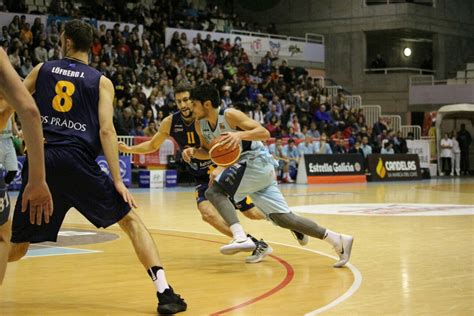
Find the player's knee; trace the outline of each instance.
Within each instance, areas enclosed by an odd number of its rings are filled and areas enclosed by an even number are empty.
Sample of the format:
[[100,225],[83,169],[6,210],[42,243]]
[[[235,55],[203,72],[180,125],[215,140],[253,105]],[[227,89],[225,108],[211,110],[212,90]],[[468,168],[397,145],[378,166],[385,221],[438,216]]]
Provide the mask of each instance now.
[[265,219],[265,216],[258,208],[254,207],[250,209],[243,212],[241,213],[245,216],[250,219],[255,220],[260,220]]
[[17,261],[24,257],[26,255],[29,245],[29,243],[12,243],[10,247],[9,256],[8,261],[10,262]]
[[138,230],[141,223],[138,217],[133,210],[132,210],[118,222],[119,225],[122,229],[123,230],[128,233]]
[[206,190],[205,195],[208,200],[212,202],[222,198],[225,197],[225,193],[219,185],[214,184]]

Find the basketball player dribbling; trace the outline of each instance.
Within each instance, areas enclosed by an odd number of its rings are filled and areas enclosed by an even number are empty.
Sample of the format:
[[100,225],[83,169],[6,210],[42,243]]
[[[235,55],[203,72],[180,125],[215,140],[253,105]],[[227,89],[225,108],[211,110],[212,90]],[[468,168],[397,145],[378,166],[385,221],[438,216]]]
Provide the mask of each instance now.
[[[199,138],[195,130],[194,118],[192,110],[192,103],[190,100],[190,94],[191,88],[186,86],[178,86],[175,90],[175,98],[179,111],[169,116],[163,120],[158,131],[151,140],[130,147],[123,143],[119,143],[119,150],[126,153],[145,154],[154,152],[158,150],[167,137],[173,137],[178,144],[181,150],[190,147],[200,147]],[[195,191],[197,206],[203,219],[217,230],[227,236],[232,237],[232,233],[228,225],[213,206],[207,199],[204,194],[208,187],[209,179],[209,174],[214,168],[210,159],[203,160],[193,159],[189,164],[189,171],[195,179],[196,186]],[[250,246],[249,250],[253,250],[252,254],[246,258],[246,263],[256,263],[261,261],[266,255],[271,254],[273,250],[268,244],[249,235],[255,244]],[[264,215],[257,209],[253,203],[249,203],[246,196],[238,203],[232,202],[234,206],[238,209],[247,217],[251,219],[265,219]]]
[[[37,65],[24,81],[25,86],[33,94],[41,115],[45,140],[45,160],[47,180],[54,202],[54,212],[47,223],[42,223],[41,217],[31,221],[29,217],[21,212],[25,184],[28,183],[28,175],[23,172],[22,188],[15,208],[12,229],[12,247],[9,260],[16,261],[24,256],[30,243],[49,241],[55,242],[61,225],[68,210],[73,206],[92,223],[97,227],[106,227],[118,223],[130,238],[140,261],[147,271],[156,287],[159,304],[157,310],[161,314],[172,314],[186,310],[186,303],[176,294],[167,282],[154,241],[144,225],[132,208],[136,207],[134,199],[121,180],[117,153],[118,149],[116,132],[112,123],[114,91],[111,81],[93,68],[87,65],[89,49],[92,43],[93,35],[92,27],[78,20],[74,20],[66,23],[64,31],[60,38],[64,58]],[[95,159],[102,150],[110,167],[112,179],[102,172]],[[32,160],[28,159],[25,163],[23,171],[28,170]]]
[[221,252],[225,254],[232,254],[246,250],[248,244],[252,242],[247,236],[236,215],[233,207],[228,201],[228,196],[238,199],[242,196],[250,195],[256,206],[263,211],[270,220],[280,227],[296,231],[309,236],[324,240],[333,246],[340,259],[333,266],[342,267],[347,263],[350,257],[353,241],[353,237],[337,233],[322,227],[312,220],[292,213],[277,185],[274,168],[278,165],[263,144],[270,136],[269,132],[257,122],[238,110],[229,109],[222,113],[219,112],[220,99],[218,91],[212,85],[204,84],[192,90],[191,98],[194,104],[194,111],[196,118],[196,130],[200,138],[201,148],[197,149],[192,147],[186,149],[183,153],[183,160],[188,161],[193,158],[204,159],[209,157],[209,144],[220,135],[225,134],[225,139],[220,142],[228,144],[228,149],[241,145],[242,153],[238,161],[229,167],[216,169],[211,177],[214,181],[206,192],[206,196],[219,212],[232,229],[233,239],[229,244],[222,247]]
[[[32,180],[25,186],[23,197],[23,204],[25,207],[20,211],[26,211],[26,205],[30,205],[32,219],[39,213],[47,223],[53,209],[52,198],[45,179],[43,143],[43,134],[41,129],[40,114],[33,99],[24,86],[14,69],[11,65],[8,57],[4,50],[0,48],[0,130],[5,128],[15,109],[23,126],[23,133],[25,142],[28,147],[28,156],[36,163],[29,169],[28,176]],[[5,274],[10,246],[10,228],[9,217],[10,203],[7,191],[7,186],[5,182],[3,169],[0,165],[0,285],[1,285]]]

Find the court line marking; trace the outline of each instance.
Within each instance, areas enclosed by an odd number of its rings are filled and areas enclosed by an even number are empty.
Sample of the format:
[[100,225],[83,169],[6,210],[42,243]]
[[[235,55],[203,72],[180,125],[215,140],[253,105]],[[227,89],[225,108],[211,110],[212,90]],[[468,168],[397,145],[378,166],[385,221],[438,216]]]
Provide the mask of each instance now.
[[79,251],[80,252],[74,253],[59,253],[55,254],[39,255],[30,256],[26,255],[21,260],[36,258],[43,257],[57,256],[72,255],[79,255],[83,254],[100,253],[104,251],[98,250],[93,250],[77,248],[67,247],[54,246],[46,245],[35,244],[31,244],[31,246],[47,248],[52,248],[63,249]]
[[[360,287],[362,283],[362,275],[360,271],[354,265],[349,262],[345,266],[350,269],[354,277],[354,281],[349,289],[343,294],[330,303],[310,312],[306,313],[305,316],[312,316],[320,314],[333,308],[351,297]],[[332,255],[328,254],[315,250],[283,243],[270,241],[268,240],[267,242],[279,245],[302,250],[311,252],[337,260],[339,259]],[[168,229],[153,229],[159,231],[167,231],[198,234],[217,236],[223,236],[215,233],[200,232],[194,231],[188,231]],[[213,241],[211,242],[221,243],[217,241]],[[272,257],[274,255],[269,255]]]
[[[276,286],[272,288],[266,292],[260,295],[249,300],[245,301],[241,303],[219,311],[211,313],[210,316],[216,316],[224,314],[238,309],[243,308],[268,297],[274,294],[280,290],[286,287],[292,280],[294,276],[294,270],[290,264],[284,260],[278,257],[273,255],[268,255],[286,268],[286,273],[285,278]],[[206,239],[194,237],[162,233],[158,232],[159,235],[168,236],[189,239],[209,242],[213,243],[224,244],[223,242]],[[170,231],[178,232],[174,230],[167,230]]]

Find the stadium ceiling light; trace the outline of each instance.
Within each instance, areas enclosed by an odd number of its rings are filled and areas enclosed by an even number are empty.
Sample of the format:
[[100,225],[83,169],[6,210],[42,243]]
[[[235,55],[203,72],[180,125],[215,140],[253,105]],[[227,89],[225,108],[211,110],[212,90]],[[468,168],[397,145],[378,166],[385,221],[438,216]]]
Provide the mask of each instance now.
[[404,47],[403,53],[405,57],[407,57],[411,56],[412,52],[411,48],[406,47],[405,49]]

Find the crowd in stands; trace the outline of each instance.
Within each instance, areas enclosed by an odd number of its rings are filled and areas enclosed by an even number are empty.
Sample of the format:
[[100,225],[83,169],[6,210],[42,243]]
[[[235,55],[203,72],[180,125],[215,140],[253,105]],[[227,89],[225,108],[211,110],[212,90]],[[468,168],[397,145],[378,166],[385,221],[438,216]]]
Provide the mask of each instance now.
[[[115,87],[115,97],[114,124],[119,135],[154,136],[164,117],[176,110],[174,87],[179,84],[197,85],[201,83],[213,83],[221,93],[223,108],[235,107],[243,111],[266,127],[273,138],[282,139],[272,151],[279,159],[286,162],[284,168],[296,167],[296,158],[303,153],[324,153],[328,154],[357,153],[366,156],[371,153],[403,153],[407,151],[406,142],[381,119],[372,126],[367,126],[362,111],[348,106],[342,91],[336,96],[330,96],[327,91],[302,68],[289,67],[286,60],[278,59],[269,52],[255,65],[251,63],[247,54],[242,47],[231,42],[225,35],[217,41],[199,35],[189,39],[184,32],[176,32],[169,45],[165,47],[164,36],[165,28],[169,25],[177,26],[177,21],[185,21],[180,26],[188,28],[198,28],[191,9],[186,1],[157,1],[157,5],[150,9],[124,13],[111,10],[109,1],[104,1],[100,19],[117,19],[144,24],[144,30],[141,36],[137,27],[121,29],[118,23],[111,29],[106,29],[105,25],[99,25],[90,54],[91,65],[111,79]],[[62,57],[59,45],[59,36],[63,27],[61,23],[44,26],[38,18],[31,26],[25,22],[24,16],[16,15],[8,26],[3,26],[0,41],[9,54],[10,61],[21,76],[26,76],[37,63]],[[68,10],[55,13],[77,15]]]

